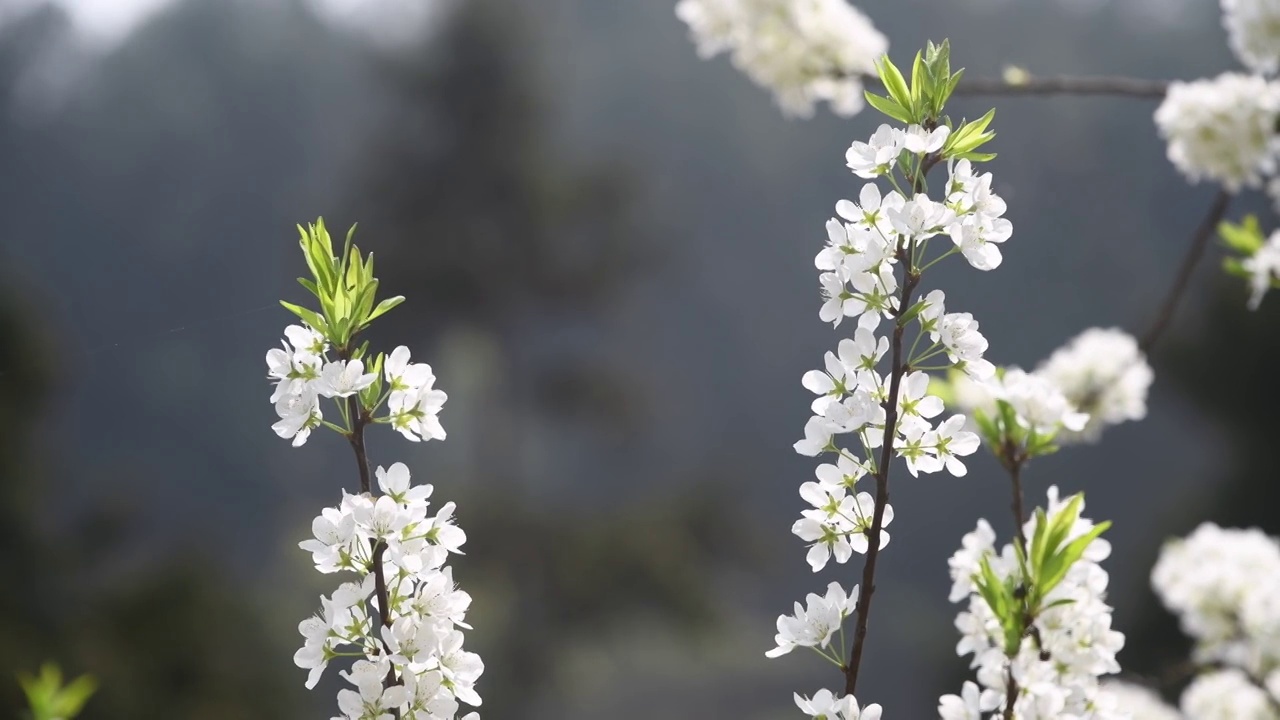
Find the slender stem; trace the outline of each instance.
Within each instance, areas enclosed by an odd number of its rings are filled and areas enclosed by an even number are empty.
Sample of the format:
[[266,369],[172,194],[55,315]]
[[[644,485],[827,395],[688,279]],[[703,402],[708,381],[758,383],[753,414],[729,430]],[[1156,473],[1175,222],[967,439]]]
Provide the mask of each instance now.
[[1023,545],[1023,529],[1025,522],[1024,500],[1021,479],[1021,471],[1025,458],[1021,455],[1021,450],[1010,441],[1006,440],[1005,444],[1003,462],[1010,476],[1012,493],[1011,510],[1015,522],[1014,535],[1015,540],[1019,545]]
[[1014,710],[1019,692],[1019,686],[1014,676],[1011,661],[1006,673],[1006,688],[1005,707],[1003,715],[1004,720],[1013,720],[1014,716]]
[[[1014,529],[1014,541],[1025,558],[1026,550],[1023,529],[1025,522],[1024,500],[1021,479],[1021,469],[1026,459],[1021,449],[1010,440],[1006,439],[1001,450],[1001,460],[1009,474],[1011,481],[1012,500],[1010,506],[1015,524]],[[1009,665],[1006,671],[1006,690],[1005,707],[1003,716],[1004,720],[1014,720],[1014,709],[1019,693],[1019,685],[1013,673],[1013,662],[1016,655],[1009,658]],[[1026,609],[1025,591],[1022,596],[1022,620],[1025,631],[1031,624],[1031,619]],[[1024,588],[1029,579],[1025,577],[1022,582]]]
[[1148,355],[1167,328],[1186,289],[1193,272],[1203,256],[1211,238],[1226,214],[1232,195],[1224,189],[1218,192],[1203,219],[1193,234],[1192,239],[1173,282],[1152,325],[1140,341],[1140,349]]
[[[871,527],[867,530],[868,546],[857,603],[854,635],[848,662],[845,668],[845,695],[854,696],[866,638],[871,602],[875,587],[875,573],[879,553],[884,514],[889,500],[889,475],[898,421],[898,398],[902,379],[906,370],[903,349],[903,337],[907,324],[901,316],[911,306],[913,294],[920,280],[920,273],[912,264],[915,246],[913,238],[906,247],[897,247],[897,255],[905,269],[891,345],[891,373],[888,393],[885,403],[886,414],[880,459],[875,473],[876,493]],[[917,193],[923,191],[925,174],[940,160],[940,155],[930,154],[918,163],[913,188]]]
[[1165,97],[1170,82],[1115,76],[1051,76],[1047,77],[1031,77],[1014,82],[996,78],[963,78],[955,90],[955,95],[1054,95],[1059,94],[1082,95],[1110,95],[1157,99]]
[[[889,498],[888,480],[898,419],[898,395],[905,368],[903,360],[903,337],[905,325],[900,319],[894,327],[891,349],[891,375],[886,407],[885,427],[878,470],[875,476],[876,486],[875,503],[871,527],[867,532],[868,546],[856,611],[854,637],[845,674],[846,678],[845,695],[854,695],[866,637],[868,620],[874,588],[876,566],[879,553],[884,514]],[[900,308],[909,307],[912,293],[919,281],[919,275],[909,268],[902,288]]]
[[[364,430],[372,418],[361,407],[358,393],[347,397],[346,413],[350,418],[351,431],[348,438],[356,459],[359,473],[361,493],[371,493],[370,471],[365,442]],[[383,556],[387,547],[383,541],[370,539],[372,562],[379,619],[382,626],[386,628],[391,626],[389,600],[383,562]],[[384,687],[391,687],[397,683],[394,668],[391,668],[384,680]],[[340,357],[345,360],[349,359],[349,353],[343,348],[339,353]],[[400,713],[396,711],[392,714],[398,719]]]
[[[1041,77],[1029,76],[1012,80],[1001,78],[963,78],[954,90],[954,95],[980,96],[1073,95],[1089,96],[1094,95],[1123,96],[1136,98],[1159,99],[1166,96],[1170,81],[1141,79],[1119,76],[1060,76]],[[882,89],[883,85],[875,75],[865,75],[862,79],[868,87]]]

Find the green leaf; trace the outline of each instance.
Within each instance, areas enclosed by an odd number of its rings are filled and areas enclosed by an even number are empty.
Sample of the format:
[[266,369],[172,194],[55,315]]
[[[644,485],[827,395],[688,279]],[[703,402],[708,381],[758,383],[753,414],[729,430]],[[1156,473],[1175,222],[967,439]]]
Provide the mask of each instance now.
[[281,305],[296,315],[318,332],[319,332],[329,337],[328,326],[323,317],[311,310],[282,300]]
[[973,417],[978,426],[983,439],[993,448],[999,445],[1001,440],[1001,433],[997,423],[987,416],[985,412],[975,409],[973,412]]
[[[882,55],[877,64],[880,79],[891,97],[902,108],[907,109],[912,106],[911,90],[907,86],[905,79],[888,55]],[[914,117],[906,122],[915,122]]]
[[904,325],[917,317],[927,305],[926,301],[920,300],[910,307],[898,320],[898,324]]
[[933,83],[925,64],[922,52],[917,52],[913,63],[911,84],[910,89],[913,114],[918,117],[924,115],[926,106],[932,98],[933,90]]
[[1219,223],[1218,232],[1224,244],[1242,254],[1251,256],[1264,246],[1265,240],[1256,215],[1249,214],[1239,225],[1228,222]]
[[376,292],[378,284],[376,280],[364,286],[355,302],[352,315],[353,331],[358,332],[368,326],[368,319],[373,307],[373,302]]
[[967,159],[973,162],[988,162],[995,159],[998,156],[994,153],[988,153],[966,152],[950,156],[956,159]]
[[1232,257],[1228,257],[1223,260],[1224,270],[1229,274],[1244,277],[1250,277],[1251,273],[1244,267],[1243,262],[1238,258]]
[[910,113],[892,99],[880,96],[875,94],[870,91],[864,91],[864,95],[868,103],[874,108],[886,115],[901,122],[909,124],[912,122]]
[[1041,577],[1036,584],[1041,597],[1047,596],[1062,580],[1072,565],[1082,556],[1088,545],[1111,526],[1111,522],[1107,521],[1097,525],[1088,532],[1072,541],[1052,558],[1042,572]]
[[405,298],[402,296],[395,296],[390,298],[385,299],[378,304],[367,317],[364,324],[367,325],[373,320],[377,318],[404,302]]
[[304,278],[297,278],[298,282],[318,299],[320,296],[320,292],[314,281]]
[[34,676],[24,673],[19,674],[18,680],[26,696],[33,720],[68,720],[78,715],[88,700],[97,689],[97,681],[89,675],[82,676],[73,681],[65,687],[62,686],[62,673],[54,663],[46,663],[41,669],[39,676]]

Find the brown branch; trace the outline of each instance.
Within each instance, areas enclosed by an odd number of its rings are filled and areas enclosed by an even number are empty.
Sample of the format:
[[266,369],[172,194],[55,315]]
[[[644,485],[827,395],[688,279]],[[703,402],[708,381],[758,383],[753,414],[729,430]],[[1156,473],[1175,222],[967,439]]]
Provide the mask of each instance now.
[[[879,553],[884,512],[889,500],[888,479],[898,418],[898,396],[905,367],[902,344],[905,325],[900,319],[893,330],[891,362],[892,366],[880,460],[876,475],[876,496],[871,528],[867,532],[868,546],[857,606],[854,636],[848,663],[845,668],[845,695],[854,695],[867,632],[867,626],[874,588],[876,565]],[[912,293],[920,280],[913,268],[908,267],[901,294],[899,313],[910,307]],[[910,257],[910,249],[905,256]]]
[[[963,78],[954,91],[955,96],[969,96],[1078,95],[1085,96],[1098,95],[1156,99],[1163,98],[1167,93],[1170,83],[1162,80],[1152,80],[1115,76],[1056,76],[1038,77],[1031,76],[1012,81],[1001,78]],[[862,80],[868,87],[883,89],[883,85],[875,75],[865,75]]]
[[987,95],[1105,95],[1157,99],[1163,98],[1167,93],[1169,83],[1165,81],[1120,77],[1053,76],[1049,77],[1032,77],[1016,82],[995,78],[963,78],[953,94],[974,96]]
[[[920,280],[920,274],[912,265],[915,247],[913,239],[906,248],[898,247],[897,253],[905,268],[891,347],[891,372],[888,396],[885,402],[886,414],[880,459],[875,475],[876,493],[871,527],[867,532],[868,546],[856,610],[855,628],[848,662],[844,667],[846,696],[854,696],[867,632],[871,602],[875,587],[875,573],[879,553],[884,514],[889,498],[888,480],[898,419],[898,398],[902,379],[907,368],[903,352],[903,337],[906,325],[901,316],[911,305],[913,294]],[[923,191],[925,174],[941,159],[939,155],[931,154],[924,157],[918,166],[913,188],[916,193]]]
[[1168,326],[1194,272],[1218,226],[1224,218],[1232,196],[1227,190],[1221,188],[1216,195],[1207,213],[1193,234],[1192,239],[1173,282],[1152,325],[1140,340],[1140,348],[1144,354],[1149,354]]
[[[370,468],[367,455],[364,432],[371,419],[360,403],[358,392],[347,398],[347,410],[351,425],[351,431],[348,438],[358,465],[361,492],[367,494],[371,493]],[[388,589],[386,584],[383,557],[388,545],[380,540],[370,539],[370,547],[372,554],[371,562],[375,581],[375,596],[378,604],[380,624],[385,628],[391,626]],[[394,668],[390,668],[384,681],[384,687],[391,687],[397,683]],[[350,354],[345,348],[338,351],[339,356],[344,360],[349,360]],[[399,718],[398,710],[393,712],[394,717]],[[384,648],[389,654],[389,650],[384,642]]]
[[[1021,470],[1026,458],[1021,449],[1013,443],[1011,439],[1006,438],[1000,459],[1010,476],[1012,493],[1011,510],[1015,522],[1014,533],[1014,541],[1025,558],[1027,553],[1023,533],[1025,518],[1023,491],[1021,480]],[[1006,705],[1003,716],[1005,720],[1013,720],[1015,707],[1019,692],[1019,685],[1013,673],[1013,656],[1010,661],[1006,674]],[[1025,587],[1030,578],[1023,578],[1024,591],[1021,595],[1023,631],[1029,628],[1034,631],[1026,605]]]

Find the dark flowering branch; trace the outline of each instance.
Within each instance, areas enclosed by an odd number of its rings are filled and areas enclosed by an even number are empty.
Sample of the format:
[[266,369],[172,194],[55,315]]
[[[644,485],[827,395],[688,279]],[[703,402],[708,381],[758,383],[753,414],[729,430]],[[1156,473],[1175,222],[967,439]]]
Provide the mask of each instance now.
[[1164,299],[1153,323],[1140,341],[1140,348],[1144,353],[1149,354],[1168,326],[1195,270],[1218,226],[1222,221],[1229,206],[1232,196],[1226,189],[1220,189],[1203,219],[1194,232],[1189,246],[1171,286]]

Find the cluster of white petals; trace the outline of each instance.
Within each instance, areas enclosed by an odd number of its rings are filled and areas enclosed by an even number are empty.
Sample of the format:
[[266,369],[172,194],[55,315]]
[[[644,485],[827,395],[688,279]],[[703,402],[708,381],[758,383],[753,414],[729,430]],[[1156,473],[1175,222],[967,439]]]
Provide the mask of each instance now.
[[1252,720],[1277,720],[1280,716],[1280,707],[1274,697],[1256,683],[1244,672],[1236,668],[1227,668],[1208,672],[1199,676],[1184,690],[1180,700],[1180,708],[1185,717],[1196,720],[1234,720],[1245,718]]
[[1154,114],[1159,133],[1168,143],[1167,153],[1170,161],[1193,183],[1205,179],[1220,183],[1229,191],[1236,192],[1244,187],[1259,188],[1266,177],[1276,173],[1280,139],[1275,129],[1280,114],[1280,85],[1263,77],[1226,72],[1214,79],[1172,83],[1165,98]]
[[[888,543],[894,508],[856,487],[860,478],[879,472],[878,461],[888,442],[913,476],[944,471],[959,478],[968,472],[962,459],[978,450],[981,439],[967,428],[964,415],[942,418],[943,400],[930,392],[930,370],[955,369],[984,381],[994,376],[994,366],[983,357],[989,346],[972,314],[947,311],[944,292],[937,289],[901,308],[903,293],[913,289],[925,265],[952,254],[962,255],[973,268],[990,271],[1001,263],[999,245],[1013,234],[1004,202],[991,191],[992,175],[976,173],[968,160],[951,163],[940,201],[920,192],[910,197],[876,183],[883,177],[897,189],[897,177],[908,172],[899,162],[904,153],[915,155],[917,172],[927,156],[936,161],[949,136],[949,127],[899,129],[882,124],[866,142],[854,142],[846,153],[846,163],[856,176],[872,181],[861,187],[857,201],[840,200],[826,226],[827,244],[814,258],[823,299],[818,318],[837,327],[848,317],[856,321],[852,336],[839,341],[835,352],[826,352],[822,369],[808,371],[801,384],[816,396],[796,452],[810,457],[826,456],[812,480],[801,484],[800,495],[808,505],[791,530],[808,545],[806,560],[817,573],[833,559],[840,564],[871,550],[872,529],[878,527],[878,549]],[[825,597],[810,595],[804,607],[797,603],[794,616],[780,616],[773,658],[802,645],[826,654],[829,640],[856,606],[857,588],[849,595],[832,582]],[[804,703],[848,703],[826,713],[828,717],[859,717],[854,699],[819,695]],[[896,350],[907,369],[888,368],[891,335],[900,336],[915,324],[914,342]],[[861,710],[861,717],[880,717],[878,705]],[[927,254],[931,241],[940,252],[931,260]],[[887,334],[878,332],[884,319],[892,323]],[[890,408],[894,419],[890,436]]]
[[772,658],[787,654],[797,647],[826,648],[834,634],[841,628],[844,619],[854,612],[857,606],[858,586],[846,594],[838,583],[832,581],[823,597],[811,592],[807,597],[805,607],[796,602],[792,616],[779,616],[777,623],[776,647],[765,654]]
[[1136,340],[1120,329],[1089,328],[1069,341],[1066,345],[1053,352],[1036,370],[1036,374],[1053,382],[1077,411],[1089,417],[1084,427],[1078,431],[1067,429],[1055,437],[1061,443],[1076,441],[1097,442],[1105,426],[1144,419],[1146,412],[1146,400],[1154,375]]
[[1048,378],[1035,373],[1028,373],[1015,366],[1011,366],[985,380],[975,380],[971,377],[959,376],[954,383],[954,404],[967,412],[982,413],[990,417],[998,411],[997,401],[1007,402],[1014,411],[1016,421],[1023,429],[1045,435],[1063,432],[1082,432],[1090,419],[1087,414],[1079,412],[1058,385]]
[[[433,513],[429,501],[431,485],[412,486],[408,467],[400,463],[375,471],[381,496],[345,494],[339,507],[326,509],[312,523],[313,538],[299,544],[311,554],[317,570],[323,573],[352,572],[356,578],[339,586],[330,598],[321,597],[321,612],[298,625],[305,644],[295,655],[295,664],[309,671],[307,687],[314,688],[331,659],[357,654],[361,657],[343,677],[356,687],[339,692],[338,701],[344,720],[382,720],[385,714],[397,711],[407,720],[453,719],[461,703],[478,707],[482,702],[474,687],[484,668],[480,657],[463,649],[465,618],[472,597],[457,588],[446,562],[450,553],[459,553],[466,534],[453,523],[454,503],[446,503]],[[387,623],[378,622],[381,609],[373,571],[381,562],[386,584]],[[479,720],[473,712],[466,719]]]
[[826,689],[821,689],[810,698],[795,694],[795,703],[806,715],[817,720],[880,720],[882,713],[881,705],[873,704],[861,709],[853,696],[838,697]]
[[[367,372],[362,359],[330,360],[327,356],[329,348],[324,338],[309,326],[292,325],[286,328],[283,348],[275,348],[267,352],[268,377],[275,385],[270,399],[280,419],[271,427],[281,438],[292,439],[294,447],[304,444],[312,431],[323,422],[321,398],[345,399],[368,388],[377,378]],[[409,362],[410,352],[407,347],[399,346],[387,357],[383,370],[388,389],[386,398],[388,414],[376,420],[388,422],[409,440],[445,439],[446,433],[437,418],[448,396],[434,387],[435,377],[429,365]]]
[[1256,310],[1267,292],[1271,289],[1276,282],[1280,282],[1280,230],[1272,233],[1261,247],[1252,255],[1241,260],[1242,266],[1248,274],[1250,290],[1249,308]]
[[700,55],[706,58],[728,51],[735,66],[759,85],[770,88],[783,111],[794,116],[811,116],[816,103],[827,102],[838,115],[851,116],[864,107],[862,76],[875,73],[875,60],[887,51],[888,41],[862,12],[844,0],[679,0],[675,14],[689,26]]
[[1174,708],[1165,703],[1158,693],[1148,688],[1130,683],[1110,679],[1101,683],[1104,695],[1100,704],[1116,716],[1138,720],[1182,720],[1182,715]]
[[[808,561],[816,573],[833,557],[842,564],[856,553],[866,553],[874,503],[870,494],[853,492],[857,480],[874,468],[873,451],[883,445],[891,379],[878,370],[889,348],[889,337],[876,334],[882,318],[894,318],[899,311],[897,269],[905,252],[922,257],[931,239],[946,233],[971,265],[984,270],[996,267],[1001,257],[996,244],[1011,236],[1010,222],[1002,217],[1006,205],[990,191],[991,174],[975,174],[968,160],[952,165],[944,203],[919,193],[909,200],[893,190],[884,193],[874,181],[861,188],[858,202],[841,200],[827,226],[827,245],[814,258],[824,299],[818,317],[837,326],[846,318],[857,318],[857,329],[824,357],[824,369],[806,372],[801,383],[817,396],[796,451],[810,457],[832,452],[837,457],[816,469],[817,481],[801,485],[801,495],[811,506],[793,526],[793,532],[810,545]],[[916,370],[902,378],[898,389],[894,449],[912,475],[945,471],[959,477],[968,472],[961,458],[975,452],[981,443],[961,415],[934,422],[944,409],[941,399],[929,393],[930,375]],[[993,375],[994,367],[982,357],[989,345],[971,314],[946,312],[944,292],[935,289],[922,300],[917,317],[920,339],[929,338],[916,360],[946,359],[948,366],[985,380]],[[883,124],[867,142],[853,143],[845,160],[858,176],[870,179],[888,174],[901,152],[937,153],[947,138],[946,126],[928,132],[916,125],[903,131]],[[836,445],[843,434],[861,445],[861,455]],[[892,521],[892,507],[885,506],[881,527]],[[888,542],[888,533],[881,532],[881,546]]]
[[1227,31],[1229,44],[1239,60],[1252,71],[1273,76],[1280,68],[1280,4],[1272,0],[1221,0],[1224,27]]
[[1280,547],[1275,539],[1256,529],[1225,529],[1206,522],[1185,538],[1167,543],[1151,573],[1152,586],[1164,605],[1178,616],[1182,629],[1196,642],[1195,657],[1196,661],[1219,663],[1241,668],[1254,677],[1263,678],[1280,666]]
[[[431,509],[432,486],[413,486],[407,465],[399,463],[375,471],[379,493],[344,494],[339,506],[325,509],[312,523],[313,538],[300,543],[321,573],[351,572],[356,576],[322,599],[320,612],[298,625],[305,642],[293,657],[297,666],[309,670],[306,686],[313,689],[334,658],[356,658],[349,670],[338,673],[353,686],[338,693],[339,720],[453,720],[460,711],[460,703],[478,707],[482,702],[474,687],[484,668],[480,657],[463,649],[465,617],[472,598],[456,587],[447,560],[465,541],[465,533],[453,523],[454,502]],[[320,398],[334,398],[343,421],[350,421],[349,399],[370,390],[380,379],[359,359],[329,359],[326,339],[310,327],[295,325],[286,328],[283,348],[269,350],[266,359],[274,389],[271,397],[280,418],[272,430],[298,447],[322,424],[346,431],[323,421]],[[427,364],[411,363],[409,350],[401,345],[381,364],[385,382],[378,398],[361,397],[355,404],[364,413],[387,404],[387,414],[365,419],[388,424],[412,441],[446,437],[437,416],[448,396],[434,388],[435,377]],[[462,720],[480,720],[473,711]],[[386,586],[378,587],[379,573]]]
[[1050,435],[1060,444],[1097,441],[1107,426],[1144,418],[1147,411],[1146,402],[1154,374],[1135,338],[1118,328],[1089,328],[1056,350],[1031,373],[1009,365],[987,379],[957,376],[952,384],[954,406],[966,412],[995,416],[998,399],[1008,402],[1015,411],[1017,422],[1025,429],[1046,436]]
[[[1105,701],[1099,687],[1100,676],[1120,671],[1116,656],[1124,642],[1123,634],[1111,628],[1112,613],[1106,602],[1107,574],[1098,564],[1110,554],[1110,544],[1095,538],[1046,598],[1044,608],[1033,621],[1034,631],[1024,634],[1015,657],[1006,655],[1002,628],[998,618],[977,589],[974,579],[984,558],[1000,579],[1021,577],[1013,545],[1008,543],[997,553],[994,534],[987,523],[980,521],[976,530],[965,537],[961,549],[949,560],[953,602],[967,600],[967,608],[958,615],[955,625],[963,637],[957,646],[958,656],[972,655],[977,684],[967,683],[961,694],[941,697],[938,711],[944,720],[1003,717],[1007,678],[1011,672],[1019,689],[1012,716],[1020,720],[1106,717],[1095,712]],[[1055,487],[1049,488],[1047,514],[1051,518],[1065,507]],[[1069,533],[1069,540],[1082,536],[1095,527],[1091,521],[1079,517]],[[1029,544],[1036,527],[1034,518],[1023,527],[1024,537]]]

